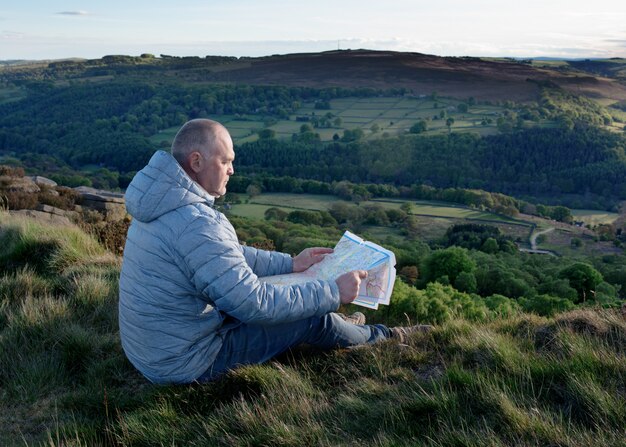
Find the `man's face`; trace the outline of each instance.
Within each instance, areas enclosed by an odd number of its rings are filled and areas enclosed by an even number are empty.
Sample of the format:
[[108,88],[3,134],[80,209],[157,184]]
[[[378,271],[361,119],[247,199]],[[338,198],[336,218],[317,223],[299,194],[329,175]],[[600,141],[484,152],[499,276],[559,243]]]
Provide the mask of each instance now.
[[232,140],[226,129],[223,129],[217,133],[215,145],[212,150],[207,154],[201,154],[201,161],[199,169],[196,173],[196,182],[211,195],[215,197],[223,196],[226,192],[226,186],[230,176],[234,173],[233,164],[235,156]]

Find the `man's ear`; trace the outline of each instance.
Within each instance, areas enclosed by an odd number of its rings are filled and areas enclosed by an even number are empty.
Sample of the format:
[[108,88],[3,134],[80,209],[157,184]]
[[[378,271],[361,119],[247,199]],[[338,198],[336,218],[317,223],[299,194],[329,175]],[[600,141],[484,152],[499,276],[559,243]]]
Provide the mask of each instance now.
[[201,171],[203,166],[203,158],[202,156],[199,152],[195,151],[190,154],[188,160],[189,162],[189,166],[192,171],[196,173]]

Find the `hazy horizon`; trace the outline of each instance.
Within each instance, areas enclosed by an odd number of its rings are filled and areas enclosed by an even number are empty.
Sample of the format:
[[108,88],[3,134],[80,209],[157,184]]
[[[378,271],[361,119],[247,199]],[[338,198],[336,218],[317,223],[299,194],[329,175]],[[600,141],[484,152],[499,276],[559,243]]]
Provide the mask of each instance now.
[[78,58],[94,59],[113,54],[138,55],[144,53],[195,56],[215,55],[256,57],[277,54],[320,52],[339,49],[362,49],[414,52],[444,56],[506,57],[528,58],[547,57],[572,59],[626,57],[626,3],[615,0],[606,1],[591,8],[582,0],[555,0],[548,3],[537,0],[503,6],[494,0],[474,0],[462,3],[451,0],[422,4],[409,0],[391,0],[383,4],[363,5],[355,0],[333,1],[321,0],[313,4],[270,0],[262,2],[238,0],[210,5],[200,1],[182,0],[175,5],[157,1],[138,0],[133,2],[110,1],[105,3],[65,0],[52,5],[41,0],[27,0],[0,7],[0,60],[32,60]]
[[[201,58],[214,56],[219,57],[233,57],[240,58],[253,57],[286,56],[292,54],[305,54],[310,53],[312,54],[325,52],[338,51],[330,49],[332,50],[307,51],[284,53],[275,53],[264,55],[253,56],[241,55],[237,56],[232,54],[176,54],[160,52],[156,53],[145,52],[132,54],[128,53],[116,53],[104,54],[98,57],[69,57],[51,58],[29,59],[0,59],[0,62],[32,62],[45,61],[68,60],[85,60],[100,59],[106,56],[124,56],[137,57],[143,54],[151,54],[157,58],[164,56],[179,57],[199,57]],[[547,55],[543,56],[478,56],[470,54],[450,56],[446,56],[435,54],[421,53],[429,56],[446,57],[466,57],[505,58],[519,60],[531,59],[540,60],[581,60],[610,59],[602,57],[587,57],[583,56],[577,57],[555,57]],[[412,51],[403,51],[382,49],[360,48],[340,48],[341,51],[379,51],[383,52],[388,51],[393,52],[420,53]],[[614,58],[626,59],[625,56],[613,57]]]

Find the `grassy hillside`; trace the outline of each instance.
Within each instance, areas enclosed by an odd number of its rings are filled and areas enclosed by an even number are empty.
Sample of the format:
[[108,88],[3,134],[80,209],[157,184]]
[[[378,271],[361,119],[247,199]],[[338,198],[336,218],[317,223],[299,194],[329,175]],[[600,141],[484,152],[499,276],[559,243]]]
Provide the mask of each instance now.
[[[429,335],[417,335],[405,346],[389,341],[368,347],[322,353],[301,348],[265,365],[240,368],[212,384],[183,386],[151,386],[133,369],[121,351],[117,327],[117,282],[120,261],[77,228],[44,226],[1,213],[0,218],[0,388],[0,437],[3,445],[426,445],[569,445],[624,445],[626,418],[626,322],[620,312],[587,308],[545,318],[500,308],[499,314],[462,319],[451,307],[452,317]],[[398,295],[389,310],[369,314],[370,321],[400,324]],[[435,287],[424,293],[447,294],[451,289]],[[409,286],[398,284],[397,289],[406,295]]]
[[[409,133],[412,126],[421,121],[425,121],[427,129],[421,133],[425,135],[445,134],[450,132],[473,132],[483,135],[492,135],[498,133],[496,121],[499,116],[504,116],[507,110],[504,106],[492,105],[480,105],[461,112],[456,107],[464,102],[450,98],[439,98],[435,100],[425,97],[396,97],[346,98],[331,100],[328,109],[321,110],[315,109],[315,101],[306,102],[288,116],[268,122],[263,115],[255,114],[240,116],[226,114],[211,116],[228,128],[236,144],[240,144],[258,140],[259,132],[265,129],[273,130],[276,139],[290,139],[301,132],[301,126],[308,123],[319,136],[321,141],[332,141],[334,135],[343,136],[346,130],[361,129],[364,134],[363,139],[372,140]],[[179,127],[177,126],[160,131],[149,138],[155,145],[170,146]],[[548,120],[543,120],[531,124],[536,127],[546,127],[553,126],[555,122]],[[330,116],[323,126],[313,128],[314,119]],[[446,126],[446,120],[449,116],[455,120],[450,129]],[[445,118],[439,116],[443,112]]]

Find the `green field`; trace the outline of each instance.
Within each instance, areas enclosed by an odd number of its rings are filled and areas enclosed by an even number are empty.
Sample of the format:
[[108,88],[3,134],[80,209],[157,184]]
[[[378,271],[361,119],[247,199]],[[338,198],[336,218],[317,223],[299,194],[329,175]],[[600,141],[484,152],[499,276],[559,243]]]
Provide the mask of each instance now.
[[594,226],[604,224],[611,224],[616,221],[620,214],[615,213],[597,210],[573,209],[572,212],[575,221],[582,221],[586,225]]
[[395,208],[399,208],[403,203],[409,202],[413,204],[411,214],[421,216],[475,220],[494,221],[510,223],[514,223],[519,225],[530,226],[528,222],[493,213],[476,210],[466,207],[443,202],[414,200],[397,200],[387,199],[385,200],[378,199],[371,201],[374,203],[379,203],[386,207]]
[[[443,202],[431,201],[414,201],[408,201],[413,204],[412,214],[417,221],[418,235],[423,240],[433,240],[442,237],[450,226],[460,222],[473,222],[497,226],[504,233],[515,239],[527,240],[532,223],[492,213],[475,210],[465,207]],[[229,212],[236,216],[258,219],[264,219],[264,214],[267,209],[276,207],[288,212],[298,209],[311,210],[329,210],[334,203],[343,203],[354,206],[354,202],[343,200],[335,196],[325,195],[277,193],[264,193],[251,199],[244,195],[240,197],[249,203],[235,204]],[[365,226],[358,231],[367,239],[383,240],[389,236],[403,237],[401,229],[391,226]],[[378,205],[388,209],[399,209],[406,200],[376,199],[368,201],[361,202],[359,206]]]
[[[266,210],[276,206],[271,206],[253,203],[246,204],[238,204],[233,206],[230,213],[237,216],[255,219],[264,219],[264,214]],[[281,207],[276,207],[288,212],[293,211],[293,209]]]
[[[325,195],[277,193],[265,193],[248,200],[250,203],[236,204],[232,206],[231,213],[238,216],[262,219],[266,210],[272,207],[277,207],[287,211],[295,209],[316,210],[328,210],[335,203],[355,204],[352,202],[343,200],[335,196]],[[453,219],[475,220],[497,224],[507,224],[516,226],[527,227],[531,225],[529,222],[491,213],[454,205],[449,203],[430,201],[419,201],[409,200],[413,205],[411,214],[419,217],[445,219],[448,226]],[[368,201],[361,202],[359,206],[379,205],[387,209],[399,209],[406,200],[376,199]]]
[[274,206],[281,206],[291,208],[314,210],[328,210],[333,203],[342,202],[350,204],[351,202],[340,199],[338,197],[329,195],[299,194],[279,193],[265,193],[255,197],[250,201],[253,203]]
[[[451,128],[452,132],[474,132],[483,135],[494,134],[498,132],[495,122],[499,114],[505,109],[495,106],[479,105],[471,106],[467,112],[459,113],[455,107],[462,101],[439,97],[436,101],[425,97],[376,97],[372,98],[342,98],[330,100],[330,109],[326,110],[315,109],[313,102],[303,103],[301,107],[287,119],[281,120],[270,126],[266,126],[265,116],[247,115],[243,118],[230,115],[218,115],[210,117],[226,125],[236,144],[254,141],[258,138],[257,132],[265,128],[274,130],[278,139],[286,139],[299,132],[301,127],[307,121],[297,121],[297,118],[309,118],[322,117],[328,113],[332,114],[331,127],[320,127],[313,130],[320,134],[321,141],[331,141],[336,133],[341,137],[344,131],[359,128],[365,132],[365,139],[378,139],[384,134],[391,136],[406,134],[414,123],[420,120],[426,120],[429,126],[424,135],[433,135],[450,132],[445,123],[447,117],[452,117],[455,121]],[[159,132],[150,138],[154,144],[170,145],[178,127],[173,127]],[[335,126],[333,122],[336,117],[341,118],[341,126]],[[492,119],[491,124],[481,125],[482,120]],[[438,116],[443,110],[447,114],[445,119]],[[375,133],[371,129],[374,124],[380,129]]]

